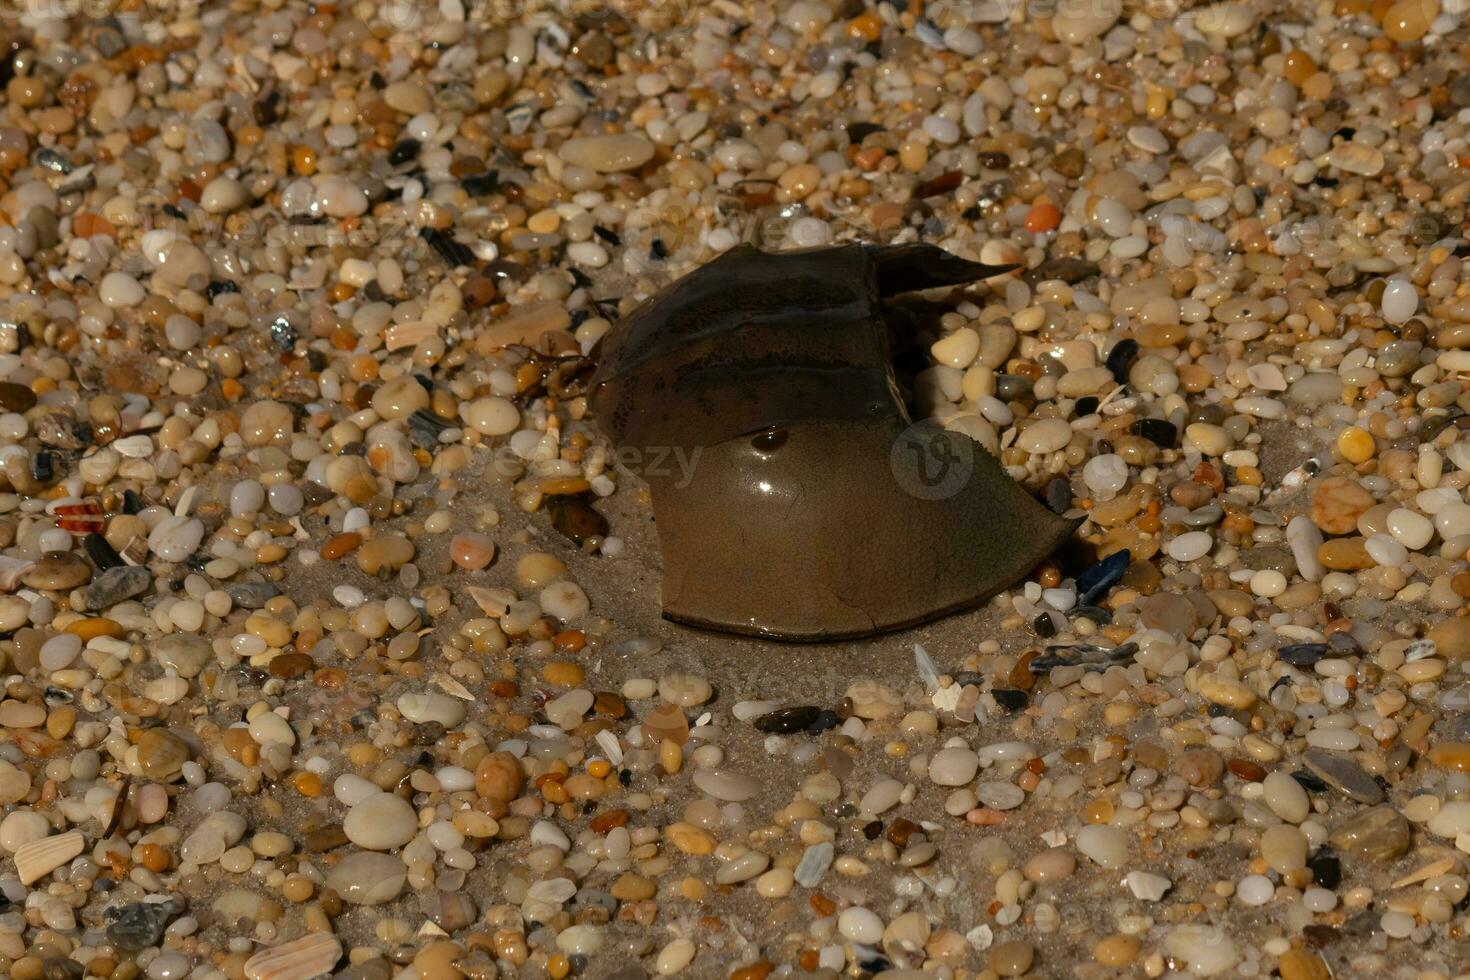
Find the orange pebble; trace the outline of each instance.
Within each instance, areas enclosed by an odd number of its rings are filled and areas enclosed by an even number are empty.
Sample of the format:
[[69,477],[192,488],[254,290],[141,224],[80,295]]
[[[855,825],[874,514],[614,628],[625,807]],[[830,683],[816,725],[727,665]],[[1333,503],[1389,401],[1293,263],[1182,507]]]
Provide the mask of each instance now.
[[292,775],[291,782],[297,792],[306,797],[319,797],[323,791],[323,783],[319,775],[309,772],[299,772]]
[[321,558],[329,561],[338,559],[350,553],[359,547],[363,540],[361,535],[355,532],[344,532],[334,536],[326,541],[321,548],[319,553]]
[[868,172],[876,169],[886,156],[886,151],[881,147],[874,146],[861,149],[854,155],[854,164],[860,171]]
[[139,855],[141,863],[149,870],[156,873],[160,873],[167,870],[171,862],[170,856],[166,850],[159,845],[150,843],[141,846]]
[[1061,219],[1061,212],[1055,205],[1045,201],[1040,201],[1032,206],[1025,220],[1025,228],[1034,233],[1042,233],[1051,231],[1057,228]]
[[852,19],[847,26],[848,37],[868,43],[873,43],[880,38],[882,23],[876,12],[868,11]]
[[104,636],[116,638],[122,636],[125,632],[121,624],[109,619],[99,617],[82,619],[70,623],[66,628],[66,632],[80,636],[84,642],[99,636]]
[[452,539],[450,549],[453,562],[461,568],[472,571],[483,569],[488,566],[494,557],[495,549],[494,542],[486,535],[476,532],[469,531],[457,535]]

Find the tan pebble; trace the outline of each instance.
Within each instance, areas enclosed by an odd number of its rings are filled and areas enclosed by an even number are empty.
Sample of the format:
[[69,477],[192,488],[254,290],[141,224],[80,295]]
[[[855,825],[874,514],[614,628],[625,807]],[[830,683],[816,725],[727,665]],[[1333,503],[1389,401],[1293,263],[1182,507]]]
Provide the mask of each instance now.
[[516,577],[519,584],[528,589],[540,589],[555,582],[566,574],[566,566],[563,562],[551,555],[543,552],[533,552],[521,557],[516,563]]
[[1435,642],[1439,655],[1453,661],[1459,661],[1470,659],[1470,618],[1460,617],[1450,617],[1439,622],[1428,632],[1427,637]]
[[1428,759],[1431,763],[1442,768],[1446,768],[1461,771],[1470,770],[1470,743],[1460,742],[1441,742],[1429,750]]
[[1282,955],[1278,963],[1278,971],[1282,980],[1329,980],[1330,972],[1319,955],[1303,949],[1293,949]]
[[863,679],[853,682],[847,689],[846,696],[852,703],[852,711],[856,717],[872,720],[889,717],[897,713],[902,707],[902,699],[893,689],[878,681]]
[[136,746],[138,767],[144,777],[157,782],[167,782],[178,777],[183,763],[188,760],[190,753],[188,745],[176,735],[164,729],[155,728],[144,731]]
[[1319,482],[1313,490],[1310,500],[1309,517],[1324,534],[1339,535],[1352,533],[1356,529],[1359,516],[1375,504],[1375,497],[1355,480],[1347,477],[1329,477]]
[[62,591],[74,589],[92,580],[91,567],[81,556],[68,552],[54,552],[45,555],[19,577],[21,582],[31,588],[41,590]]
[[1201,675],[1198,684],[1199,693],[1214,704],[1235,708],[1247,708],[1256,701],[1256,693],[1241,682],[1212,673]]
[[360,570],[369,575],[376,575],[381,571],[396,571],[413,558],[415,551],[414,545],[402,535],[389,533],[373,537],[359,547],[356,553],[356,562]]
[[1016,977],[1025,975],[1031,969],[1035,954],[1035,949],[1030,942],[1022,940],[1012,940],[995,945],[990,951],[988,960],[991,969],[1003,977]]
[[1038,883],[1065,879],[1073,873],[1076,867],[1075,855],[1063,847],[1053,847],[1036,854],[1025,863],[1023,873],[1026,879]]
[[1128,965],[1136,958],[1140,950],[1140,942],[1131,936],[1116,934],[1104,938],[1094,946],[1093,955],[1096,962],[1109,967],[1120,968]]
[[1367,552],[1365,539],[1361,537],[1327,539],[1318,549],[1318,560],[1328,569],[1343,571],[1361,570],[1373,567],[1376,563]]
[[652,898],[656,893],[656,885],[650,880],[632,872],[626,872],[613,882],[610,890],[611,894],[620,901],[638,901]]
[[670,841],[682,853],[694,855],[707,855],[713,852],[715,845],[715,839],[702,829],[681,821],[669,825],[665,830],[665,834]]
[[645,735],[658,744],[669,740],[680,746],[688,740],[689,730],[687,720],[682,709],[677,705],[665,703],[654,709],[643,719],[642,728]]
[[44,706],[11,699],[0,702],[0,728],[15,729],[37,728],[44,724],[47,716]]
[[483,798],[500,803],[508,803],[518,795],[524,783],[524,777],[519,760],[508,752],[493,752],[483,758],[476,767],[475,776],[476,791]]
[[465,532],[456,535],[451,541],[450,546],[451,557],[455,564],[464,569],[474,571],[486,568],[495,556],[495,544],[488,536],[475,532]]
[[254,447],[262,446],[278,440],[283,440],[293,431],[294,423],[291,409],[283,403],[270,400],[262,400],[252,404],[244,410],[239,419],[239,434],[247,446]]
[[1207,749],[1202,749],[1183,753],[1175,760],[1173,771],[1192,786],[1202,788],[1216,785],[1222,777],[1224,770],[1224,761],[1217,752]]

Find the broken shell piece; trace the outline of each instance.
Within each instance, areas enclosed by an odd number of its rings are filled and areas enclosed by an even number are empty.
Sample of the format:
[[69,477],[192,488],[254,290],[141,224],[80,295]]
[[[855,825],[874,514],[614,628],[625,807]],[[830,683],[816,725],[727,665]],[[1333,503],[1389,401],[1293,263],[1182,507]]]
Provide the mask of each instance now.
[[0,556],[0,588],[8,592],[14,590],[19,583],[20,577],[35,566],[36,562],[5,556]]
[[497,618],[503,617],[509,609],[517,600],[516,595],[509,590],[501,588],[490,588],[475,586],[469,586],[465,590],[486,616]]
[[407,347],[414,347],[422,341],[437,336],[436,326],[426,321],[416,321],[408,323],[396,324],[386,329],[383,334],[384,344],[387,350],[392,351]]
[[15,853],[15,865],[22,884],[29,886],[81,854],[85,846],[83,835],[78,831],[72,831],[64,834],[31,841],[21,845]]
[[[1067,540],[1082,520],[1054,515],[1012,479],[998,461],[965,434],[912,418],[895,367],[895,351],[914,342],[915,321],[886,302],[903,293],[968,283],[1008,272],[1015,267],[971,262],[929,244],[840,246],[780,252],[737,246],[656,294],[605,335],[588,399],[599,426],[649,484],[663,563],[662,596],[665,618],[683,624],[785,641],[835,641],[909,627],[977,605],[1020,579]],[[676,451],[687,467],[655,466],[653,448]]]
[[254,955],[245,963],[244,972],[248,980],[309,980],[329,973],[343,953],[340,941],[330,933],[320,931]]

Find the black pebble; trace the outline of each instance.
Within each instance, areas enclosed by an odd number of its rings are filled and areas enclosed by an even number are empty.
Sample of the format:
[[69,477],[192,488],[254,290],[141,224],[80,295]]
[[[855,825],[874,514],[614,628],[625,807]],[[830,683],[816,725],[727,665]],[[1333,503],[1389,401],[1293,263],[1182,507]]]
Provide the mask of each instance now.
[[212,302],[218,295],[232,293],[238,293],[239,289],[236,283],[228,280],[211,280],[206,289],[206,296]]
[[102,571],[123,565],[122,559],[107,541],[100,533],[93,532],[86,535],[83,539],[83,548],[96,567]]
[[471,197],[481,197],[491,195],[500,185],[498,173],[493,171],[482,174],[466,177],[461,180],[461,186]]
[[421,143],[418,139],[406,138],[397,142],[389,152],[388,161],[394,167],[416,159],[421,149]]
[[1328,650],[1328,645],[1320,643],[1297,643],[1280,647],[1277,652],[1278,658],[1294,666],[1303,667],[1312,666],[1324,658]]
[[807,705],[782,708],[771,711],[754,719],[754,727],[760,731],[775,734],[790,734],[805,730],[818,719],[821,710],[816,706]]
[[1316,884],[1323,888],[1330,890],[1335,890],[1341,881],[1341,863],[1337,856],[1329,849],[1324,847],[1317,850],[1308,860],[1307,866],[1313,873]]
[[864,826],[863,831],[864,836],[869,840],[875,840],[880,836],[883,830],[883,825],[881,821],[874,820]]
[[1129,370],[1138,356],[1139,348],[1138,342],[1130,338],[1125,338],[1113,346],[1106,359],[1106,366],[1112,373],[1116,381],[1120,383],[1127,383]]
[[1303,939],[1307,944],[1316,948],[1323,948],[1336,942],[1341,938],[1340,930],[1332,926],[1313,924],[1304,927],[1302,933]]
[[1122,578],[1131,559],[1131,552],[1127,549],[1121,549],[1089,567],[1076,576],[1076,588],[1079,594],[1079,602],[1083,605],[1090,605],[1103,595]]
[[1325,793],[1328,788],[1326,783],[1314,774],[1308,771],[1303,770],[1290,773],[1292,777],[1309,792]]
[[1081,417],[1090,415],[1097,411],[1099,404],[1099,399],[1094,396],[1086,396],[1077,400],[1075,404],[1073,413],[1075,417]]
[[1142,436],[1162,448],[1174,448],[1177,444],[1178,433],[1176,427],[1171,423],[1162,419],[1147,418],[1138,420],[1133,427],[1135,434]]
[[450,235],[438,229],[425,228],[420,231],[420,236],[426,241],[448,266],[455,268],[472,265],[475,260],[474,252],[467,246],[457,241]]
[[1014,712],[1024,710],[1029,700],[1029,696],[1023,691],[1016,689],[1006,689],[996,688],[991,693],[997,704],[1007,711]]
[[810,735],[818,735],[826,731],[837,728],[843,723],[843,719],[836,712],[829,709],[823,709],[812,723],[808,725],[805,731]]
[[1058,514],[1064,513],[1070,508],[1072,497],[1070,481],[1065,476],[1057,476],[1047,483],[1045,490],[1046,503],[1049,509]]

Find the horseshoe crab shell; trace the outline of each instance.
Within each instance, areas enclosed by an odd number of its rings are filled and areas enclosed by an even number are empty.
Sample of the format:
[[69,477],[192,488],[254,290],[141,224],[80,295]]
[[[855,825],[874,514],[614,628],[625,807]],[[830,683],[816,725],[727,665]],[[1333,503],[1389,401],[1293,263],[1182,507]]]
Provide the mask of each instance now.
[[778,640],[827,642],[908,627],[978,603],[1018,580],[1065,541],[1079,523],[1053,515],[1006,475],[999,463],[965,435],[911,420],[895,378],[882,299],[904,292],[972,281],[1009,270],[970,262],[928,244],[892,246],[850,245],[777,253],[739,246],[663,289],[621,321],[604,339],[591,394],[593,413],[625,461],[648,461],[678,454],[686,467],[645,467],[663,559],[664,617],[684,624]]

